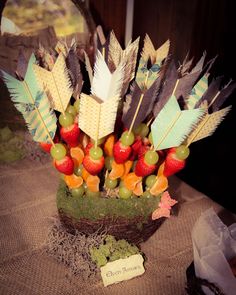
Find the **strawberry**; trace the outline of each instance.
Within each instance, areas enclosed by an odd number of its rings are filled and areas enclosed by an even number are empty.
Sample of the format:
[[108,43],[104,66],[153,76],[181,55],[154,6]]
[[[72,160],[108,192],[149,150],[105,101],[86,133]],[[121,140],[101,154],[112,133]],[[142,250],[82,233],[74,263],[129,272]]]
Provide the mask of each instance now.
[[[52,145],[51,143],[43,142],[38,143],[40,144],[40,146],[45,152],[50,153],[50,148],[51,150]],[[53,140],[54,143],[59,143],[59,138],[56,134]]]
[[85,154],[89,154],[90,149],[95,145],[91,142],[87,142],[89,143],[86,145],[84,152],[85,150]]
[[78,124],[75,123],[68,127],[61,127],[60,132],[61,138],[71,147],[75,147],[77,146],[79,142],[78,138],[80,133],[80,128],[79,130]]
[[105,162],[103,155],[100,159],[96,160],[92,159],[90,155],[88,154],[86,154],[83,160],[83,165],[86,170],[92,175],[96,175],[103,169]]
[[133,143],[131,147],[132,147],[132,151],[130,156],[130,160],[132,160],[132,161],[136,159],[139,152],[139,150],[142,146],[142,140],[140,139],[136,139],[134,143]]
[[149,150],[149,146],[145,145],[142,145],[139,150],[138,153],[138,158],[139,158],[143,157],[148,150]]
[[129,146],[122,145],[121,141],[120,140],[116,142],[113,147],[113,152],[114,158],[117,164],[121,164],[128,160],[130,155],[132,151],[132,148]]
[[177,158],[175,153],[173,152],[169,152],[166,157],[165,161],[164,170],[163,174],[167,177],[168,177],[176,173],[185,167],[186,160],[181,160]]
[[147,163],[146,162],[144,158],[144,156],[140,157],[136,164],[135,169],[134,171],[137,176],[143,176],[141,177],[146,176],[152,174],[155,170],[157,166],[158,165],[151,165]]
[[71,175],[73,173],[74,169],[74,163],[71,157],[67,156],[66,155],[63,159],[59,160],[55,160],[54,164],[57,170],[62,173],[67,175]]

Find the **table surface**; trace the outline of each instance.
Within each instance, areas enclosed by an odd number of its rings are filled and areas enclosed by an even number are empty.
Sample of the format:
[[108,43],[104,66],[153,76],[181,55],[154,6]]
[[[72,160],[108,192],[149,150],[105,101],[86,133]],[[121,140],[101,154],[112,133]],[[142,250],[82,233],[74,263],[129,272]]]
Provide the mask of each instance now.
[[57,216],[56,201],[55,196],[58,184],[59,176],[50,163],[43,164],[29,159],[25,159],[12,165],[0,165],[0,250],[0,294],[15,295],[31,295],[88,294],[132,294],[136,295],[169,294],[186,294],[185,289],[186,280],[185,271],[193,258],[191,236],[192,227],[201,213],[209,208],[213,207],[225,223],[229,225],[234,221],[233,215],[201,193],[189,186],[175,177],[170,178],[170,194],[179,201],[174,208],[174,214],[167,220],[163,224],[149,240],[142,244],[141,248],[147,259],[145,263],[145,274],[137,278],[104,288],[101,281],[85,281],[80,277],[74,277],[71,282],[67,277],[68,271],[67,267],[59,263],[40,250],[43,249],[51,223],[52,217]]

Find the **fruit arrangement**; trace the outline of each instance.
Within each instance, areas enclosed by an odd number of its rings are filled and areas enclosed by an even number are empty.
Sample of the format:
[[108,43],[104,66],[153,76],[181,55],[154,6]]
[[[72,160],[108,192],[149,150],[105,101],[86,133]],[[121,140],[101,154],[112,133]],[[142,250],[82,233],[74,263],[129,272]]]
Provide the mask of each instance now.
[[168,187],[168,177],[183,169],[190,151],[190,144],[211,135],[229,111],[230,107],[219,109],[236,86],[232,81],[222,86],[223,78],[210,79],[210,71],[215,59],[205,62],[206,54],[196,63],[186,58],[177,69],[174,59],[170,57],[170,44],[169,40],[156,50],[147,34],[140,57],[138,60],[139,38],[123,50],[112,31],[104,44],[97,44],[93,66],[86,52],[78,54],[76,42],[72,41],[71,46],[59,41],[55,49],[47,50],[41,47],[28,61],[21,52],[14,76],[2,71],[2,77],[16,107],[22,114],[35,141],[39,143],[44,151],[50,153],[54,167],[60,172],[72,197],[78,198],[83,197],[128,199],[133,198],[160,198],[159,206],[153,214],[152,218],[169,217],[171,207],[176,203],[166,191]]

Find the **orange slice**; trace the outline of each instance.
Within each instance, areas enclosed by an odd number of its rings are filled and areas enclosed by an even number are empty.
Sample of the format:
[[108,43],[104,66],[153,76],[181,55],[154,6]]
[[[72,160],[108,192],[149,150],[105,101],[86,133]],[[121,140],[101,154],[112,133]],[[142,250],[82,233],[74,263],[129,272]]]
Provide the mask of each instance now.
[[164,167],[164,161],[160,166],[158,170],[157,177],[156,181],[152,187],[151,186],[150,192],[152,195],[157,196],[163,192],[168,188],[168,181],[167,177],[163,175]]
[[133,191],[134,194],[138,196],[141,196],[143,193],[142,181],[141,181],[137,183],[134,190]]
[[81,165],[84,157],[84,153],[82,149],[78,146],[76,147],[72,147],[70,150],[70,154],[72,158],[73,159],[76,166],[80,166],[80,163]]
[[124,177],[124,183],[125,187],[129,190],[132,190],[133,191],[138,183],[141,182],[142,182],[142,177],[137,176],[134,172],[132,172],[128,174]]
[[91,174],[83,167],[82,173],[82,177],[84,181],[87,181],[87,179]]
[[128,174],[130,171],[132,167],[133,163],[133,161],[129,160],[125,162],[124,165],[125,170],[123,175],[122,178],[123,179],[127,174],[128,176]]
[[109,178],[113,180],[117,179],[118,178],[122,177],[125,171],[125,167],[124,164],[117,164],[114,160],[111,165],[112,167],[112,169],[110,173],[109,174]]
[[113,148],[115,140],[115,136],[114,134],[110,134],[107,138],[104,144],[104,151],[106,155],[112,157],[113,155]]
[[83,184],[83,180],[81,176],[77,176],[74,174],[70,174],[72,175],[66,175],[65,174],[64,179],[68,187],[72,189],[73,188],[78,188]]
[[87,186],[90,191],[95,192],[99,192],[99,188],[100,178],[97,176],[89,175],[86,181]]

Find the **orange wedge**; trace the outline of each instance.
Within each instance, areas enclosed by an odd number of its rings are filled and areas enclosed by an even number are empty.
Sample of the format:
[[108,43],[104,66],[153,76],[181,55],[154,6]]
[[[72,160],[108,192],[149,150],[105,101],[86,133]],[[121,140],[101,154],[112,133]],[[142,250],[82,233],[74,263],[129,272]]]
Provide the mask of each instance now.
[[66,175],[65,174],[64,179],[67,185],[70,189],[74,188],[78,188],[83,184],[83,180],[81,176],[77,176],[74,174],[70,174],[72,175]]
[[157,179],[153,186],[151,187],[150,192],[152,195],[157,196],[163,192],[168,188],[168,181],[167,177],[166,177],[163,175],[159,176],[157,176]]
[[91,174],[83,167],[82,173],[82,177],[84,181],[87,181],[87,179]]
[[115,140],[115,136],[114,134],[110,134],[107,138],[104,144],[104,151],[106,155],[112,157],[113,155],[113,148]]
[[134,172],[132,172],[128,174],[124,177],[124,183],[125,187],[129,190],[132,190],[133,191],[138,183],[141,182],[142,182],[142,177],[137,176]]
[[72,147],[70,150],[70,154],[72,158],[73,159],[76,166],[80,166],[80,163],[81,165],[84,157],[84,153],[82,149],[78,146],[76,147]]
[[123,179],[127,174],[128,176],[128,174],[130,171],[132,167],[133,163],[133,161],[129,160],[125,162],[124,165],[125,170],[123,175],[122,178]]
[[141,181],[137,183],[134,190],[133,191],[134,194],[138,196],[141,196],[143,193],[142,181]]
[[124,164],[117,164],[114,160],[111,165],[112,167],[112,169],[110,173],[109,174],[109,178],[113,180],[117,179],[118,178],[122,177],[125,171],[125,167]]
[[100,178],[97,176],[89,175],[86,181],[87,186],[90,191],[95,192],[99,192],[99,188]]

